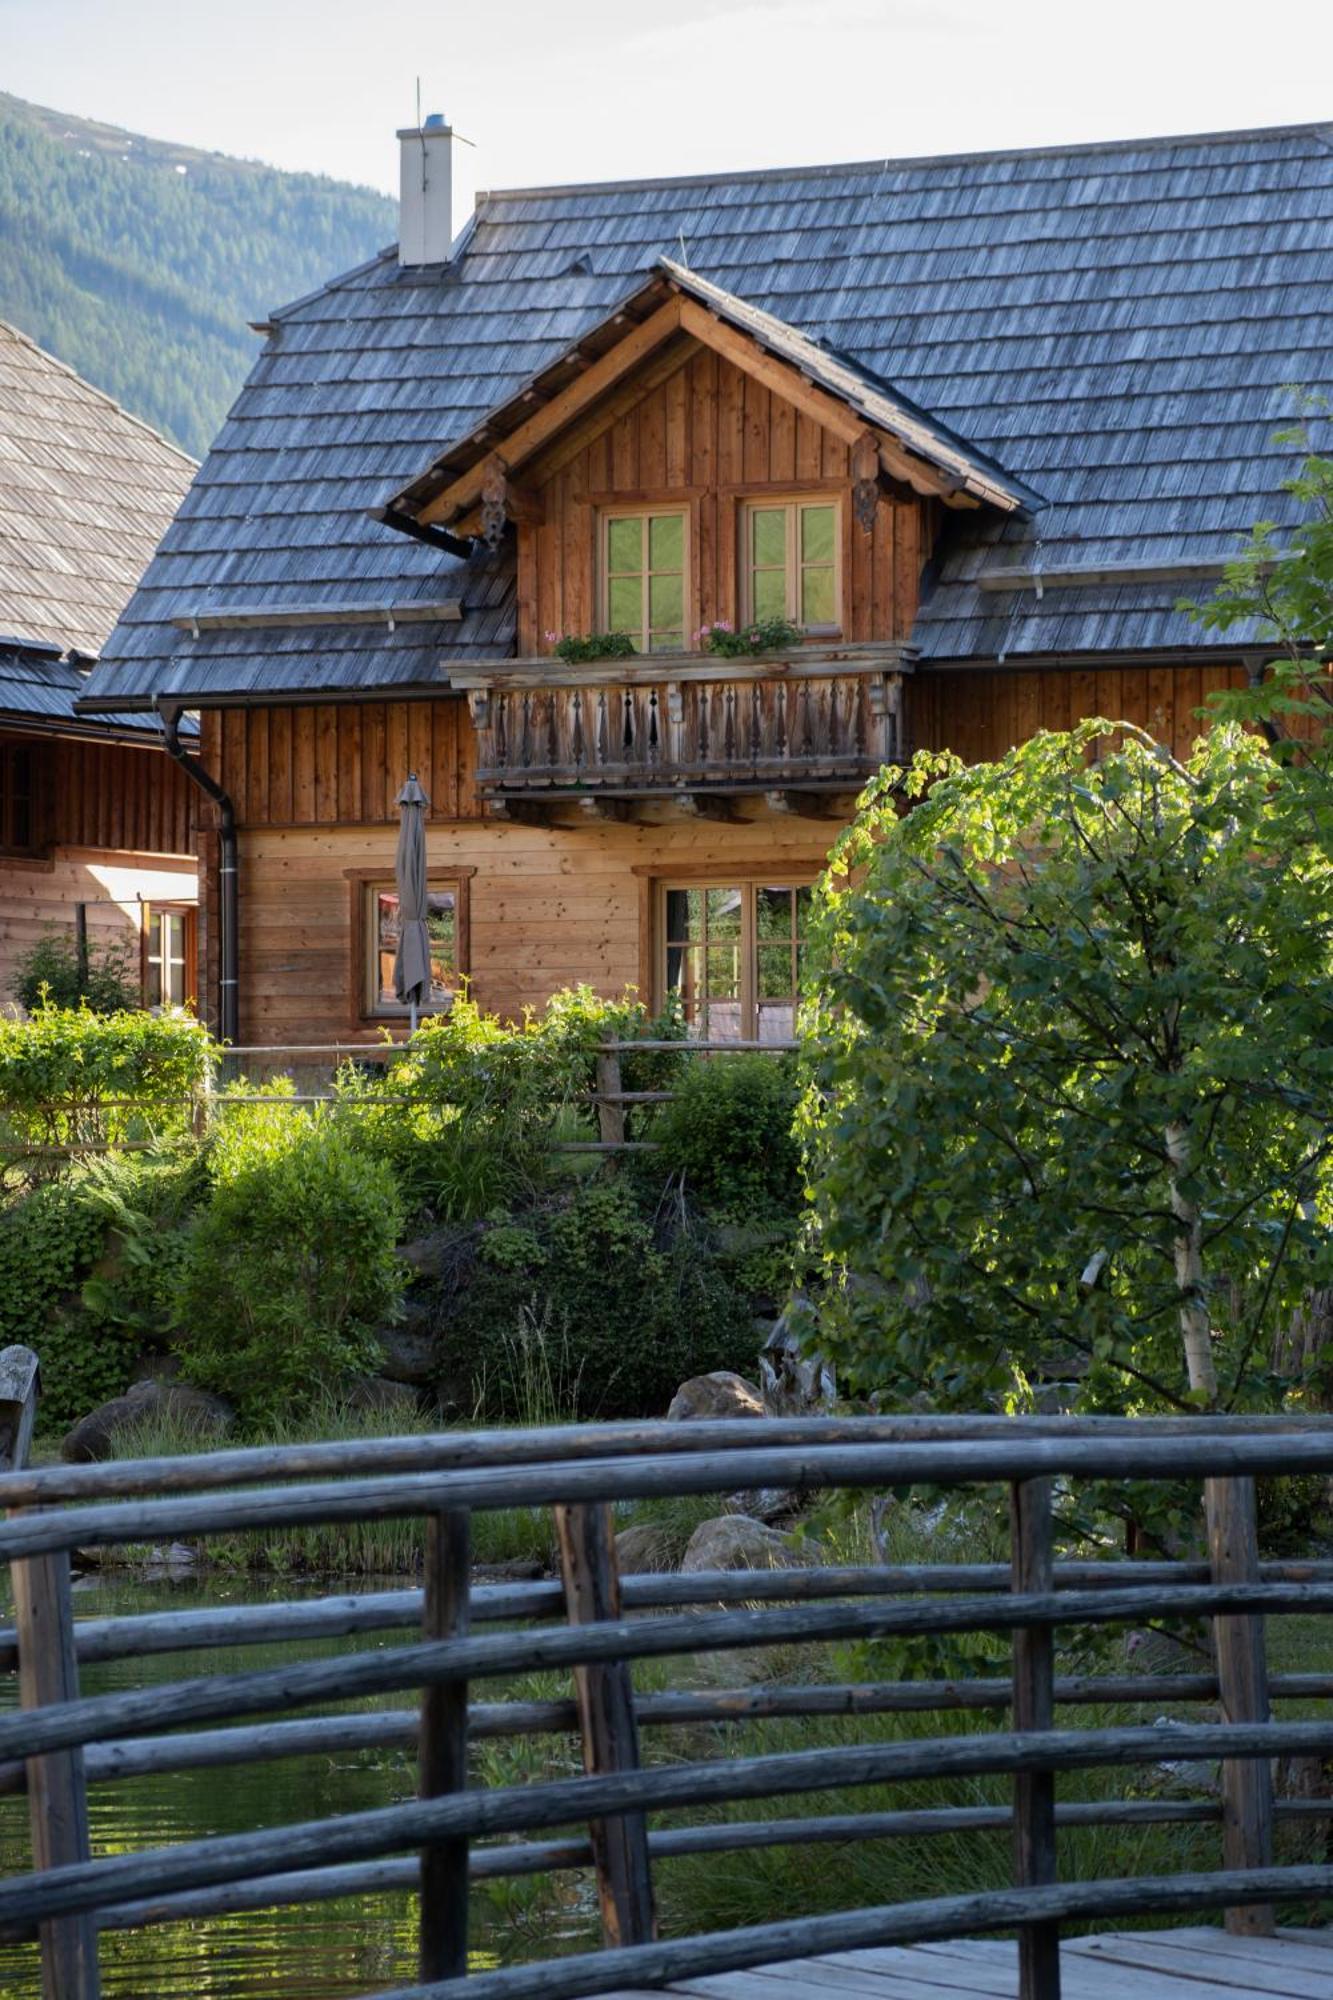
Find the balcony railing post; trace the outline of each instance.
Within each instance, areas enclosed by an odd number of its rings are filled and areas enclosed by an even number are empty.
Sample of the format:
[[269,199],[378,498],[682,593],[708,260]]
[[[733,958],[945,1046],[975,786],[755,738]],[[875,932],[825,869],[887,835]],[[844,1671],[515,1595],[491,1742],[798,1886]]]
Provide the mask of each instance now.
[[[645,1815],[639,1811],[590,1823],[604,1943],[609,1947],[650,1942],[655,1934],[655,1914]],[[611,1505],[598,1503],[554,1508],[569,1623],[587,1624],[617,1621],[622,1614]],[[640,1763],[632,1681],[628,1664],[618,1661],[573,1669],[585,1772],[592,1776],[636,1770]]]
[[[1018,1594],[1047,1594],[1054,1589],[1054,1570],[1051,1479],[1038,1477],[1011,1484],[1011,1587]],[[1013,1817],[1015,1881],[1020,1886],[1045,1886],[1057,1881],[1054,1773],[1038,1771],[1015,1776]],[[1042,1626],[1016,1629],[1012,1644],[1012,1721],[1015,1731],[1048,1731],[1054,1723],[1054,1648],[1052,1627]],[[1059,1923],[1039,1922],[1019,1928],[1019,2000],[1060,2000]]]
[[[435,1842],[421,1851],[419,1954],[420,1974],[423,1981],[463,1976],[467,1972],[469,1845],[466,1837]],[[471,1518],[467,1509],[450,1509],[427,1518],[422,1639],[435,1640],[466,1636],[470,1622]],[[419,1792],[423,1799],[463,1790],[467,1786],[468,1686],[462,1680],[426,1687],[422,1695],[419,1740]]]
[[[1271,1768],[1268,1759],[1228,1759],[1222,1764],[1223,1863],[1228,1870],[1272,1867],[1274,1850],[1274,1812]],[[1258,1614],[1217,1614],[1213,1624],[1222,1720],[1227,1723],[1268,1722],[1271,1718],[1268,1686],[1264,1618]],[[1212,1573],[1215,1584],[1260,1582],[1255,1481],[1247,1476],[1205,1480],[1205,1511]],[[1226,1930],[1239,1935],[1273,1935],[1276,1917],[1271,1904],[1245,1904],[1226,1909]]]

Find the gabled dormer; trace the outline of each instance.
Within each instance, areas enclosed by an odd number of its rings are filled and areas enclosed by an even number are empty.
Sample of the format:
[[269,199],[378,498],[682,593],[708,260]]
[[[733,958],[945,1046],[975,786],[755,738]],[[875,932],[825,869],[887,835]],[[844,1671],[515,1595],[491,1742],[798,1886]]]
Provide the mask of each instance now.
[[[513,531],[519,568],[516,660],[452,675],[474,695],[483,787],[493,796],[599,789],[626,798],[705,786],[709,791],[852,788],[899,749],[898,702],[922,573],[945,515],[955,509],[1021,512],[1036,496],[862,367],[665,258],[617,308],[447,450],[384,511],[389,523],[497,544]],[[771,637],[751,655],[721,657],[713,628],[736,633],[764,626]],[[634,658],[566,658],[594,635],[608,635]]]

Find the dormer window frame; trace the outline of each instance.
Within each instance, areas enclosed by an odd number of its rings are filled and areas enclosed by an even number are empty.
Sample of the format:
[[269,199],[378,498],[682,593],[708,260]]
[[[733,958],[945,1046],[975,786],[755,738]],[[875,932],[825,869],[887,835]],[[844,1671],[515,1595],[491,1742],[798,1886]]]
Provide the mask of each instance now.
[[[806,488],[749,490],[738,497],[736,521],[737,549],[737,620],[742,624],[769,617],[782,616],[811,638],[838,638],[846,631],[846,508],[847,494],[841,482],[834,486],[826,484]],[[753,546],[754,518],[759,512],[784,512],[784,608],[760,607],[755,603]],[[832,509],[833,529],[830,562],[816,565],[803,560],[803,513],[814,508]],[[813,567],[831,568],[833,587],[833,619],[807,622],[803,615],[803,572]]]
[[[599,631],[627,630],[641,655],[689,650],[695,620],[693,567],[694,513],[689,497],[672,493],[657,499],[609,500],[596,506],[595,567],[595,599]],[[663,647],[653,644],[653,634],[668,628],[653,625],[651,600],[653,575],[677,575],[675,569],[653,569],[651,522],[669,517],[681,522],[681,617],[679,646]],[[643,522],[642,570],[612,569],[612,529],[616,523],[636,519]],[[641,578],[641,598],[638,620],[631,628],[618,605],[613,612],[612,583],[636,574]]]

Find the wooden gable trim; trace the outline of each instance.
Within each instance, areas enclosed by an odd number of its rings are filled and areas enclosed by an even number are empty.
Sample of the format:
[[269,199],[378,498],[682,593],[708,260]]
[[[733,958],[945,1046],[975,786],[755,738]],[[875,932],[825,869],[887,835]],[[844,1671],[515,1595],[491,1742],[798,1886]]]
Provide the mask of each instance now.
[[621,380],[628,371],[680,329],[682,300],[672,297],[636,327],[515,430],[496,442],[496,451],[458,476],[419,515],[424,523],[438,525],[450,524],[480,502],[488,466],[498,457],[508,471],[525,462]]

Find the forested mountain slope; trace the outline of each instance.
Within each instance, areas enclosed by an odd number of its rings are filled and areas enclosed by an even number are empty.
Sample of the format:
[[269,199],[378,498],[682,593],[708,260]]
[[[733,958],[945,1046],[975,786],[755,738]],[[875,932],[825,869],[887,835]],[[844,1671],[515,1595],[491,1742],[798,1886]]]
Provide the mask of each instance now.
[[202,455],[245,377],[259,342],[246,323],[363,260],[396,235],[395,204],[370,190],[146,138],[31,105],[0,92],[0,318],[11,322],[86,378],[197,456]]

